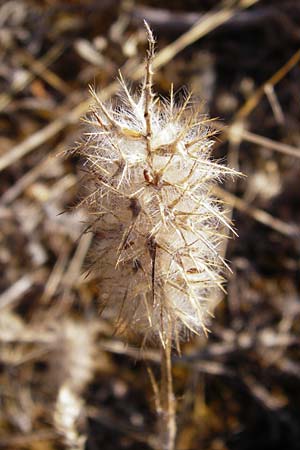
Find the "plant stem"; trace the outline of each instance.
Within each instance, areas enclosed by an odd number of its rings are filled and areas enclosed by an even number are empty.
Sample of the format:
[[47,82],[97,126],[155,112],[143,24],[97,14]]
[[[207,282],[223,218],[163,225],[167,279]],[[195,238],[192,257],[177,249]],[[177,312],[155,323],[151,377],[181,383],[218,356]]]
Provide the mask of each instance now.
[[161,450],[175,450],[176,426],[176,414],[175,416],[176,403],[173,391],[172,369],[171,352],[171,339],[168,338],[161,352],[161,390],[160,394],[161,400],[161,414],[159,427],[160,429],[160,434]]

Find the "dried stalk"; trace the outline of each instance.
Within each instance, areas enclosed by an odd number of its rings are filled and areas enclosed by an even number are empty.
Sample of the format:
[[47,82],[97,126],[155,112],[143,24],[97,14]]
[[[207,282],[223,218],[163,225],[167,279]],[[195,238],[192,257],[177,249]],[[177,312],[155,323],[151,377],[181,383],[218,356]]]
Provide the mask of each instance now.
[[159,420],[160,430],[160,442],[162,450],[174,450],[175,446],[176,430],[176,400],[173,391],[172,364],[171,354],[172,348],[171,336],[169,332],[169,336],[166,340],[165,346],[161,348],[161,380],[160,403],[161,408]]

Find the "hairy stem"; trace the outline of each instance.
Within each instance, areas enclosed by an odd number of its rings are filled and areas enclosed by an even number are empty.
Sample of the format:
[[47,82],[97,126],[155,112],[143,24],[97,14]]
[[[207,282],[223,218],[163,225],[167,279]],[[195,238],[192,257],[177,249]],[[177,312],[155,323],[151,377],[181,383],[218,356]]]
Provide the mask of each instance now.
[[159,426],[160,428],[160,434],[161,450],[175,450],[176,426],[176,403],[173,391],[172,369],[171,352],[171,341],[170,336],[166,341],[164,346],[162,346],[161,355],[161,390],[160,395],[161,399],[160,403],[161,407],[161,414],[159,418],[160,422]]

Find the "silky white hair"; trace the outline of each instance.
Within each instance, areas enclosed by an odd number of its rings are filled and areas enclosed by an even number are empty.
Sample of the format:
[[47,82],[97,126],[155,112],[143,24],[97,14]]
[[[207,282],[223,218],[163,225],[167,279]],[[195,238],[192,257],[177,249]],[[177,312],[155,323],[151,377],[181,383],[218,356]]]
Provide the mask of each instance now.
[[147,55],[144,82],[139,92],[132,95],[121,76],[122,92],[116,106],[104,105],[93,90],[94,103],[91,113],[86,119],[87,127],[79,149],[89,181],[89,192],[84,200],[91,217],[90,228],[95,234],[93,250],[93,270],[99,280],[101,302],[112,310],[118,330],[129,329],[142,333],[147,338],[158,337],[164,346],[167,333],[177,342],[187,337],[190,332],[198,333],[206,328],[210,300],[215,294],[215,290],[222,287],[222,267],[227,266],[220,253],[220,245],[226,237],[225,228],[231,228],[225,217],[222,203],[212,196],[212,186],[226,175],[234,176],[235,171],[210,159],[214,133],[210,127],[210,121],[192,105],[188,95],[181,106],[175,106],[172,89],[169,101],[159,99],[152,91],[152,62],[154,54],[154,39],[147,24],[149,47]]

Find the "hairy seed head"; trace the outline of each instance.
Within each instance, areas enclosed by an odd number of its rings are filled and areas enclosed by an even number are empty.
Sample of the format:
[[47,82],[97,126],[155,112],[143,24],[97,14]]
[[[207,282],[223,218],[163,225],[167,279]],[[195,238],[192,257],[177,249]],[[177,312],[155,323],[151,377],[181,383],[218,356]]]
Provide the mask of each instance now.
[[117,327],[141,332],[145,337],[158,337],[164,345],[167,332],[177,341],[192,332],[205,331],[210,300],[222,283],[221,269],[226,264],[220,254],[220,245],[225,237],[221,231],[230,226],[225,219],[222,204],[211,194],[213,185],[226,175],[234,175],[234,171],[210,159],[213,134],[208,125],[209,121],[192,106],[189,98],[180,106],[175,106],[172,90],[169,101],[159,99],[152,91],[152,63],[154,42],[151,32],[148,28],[149,45],[143,86],[138,93],[132,95],[121,77],[122,92],[119,101],[115,107],[103,104],[93,90],[92,94],[95,100],[90,116],[85,120],[88,124],[82,144],[79,148],[89,180],[89,193],[85,199],[91,217],[90,228],[95,232],[93,269],[99,279],[102,303],[113,309]]

